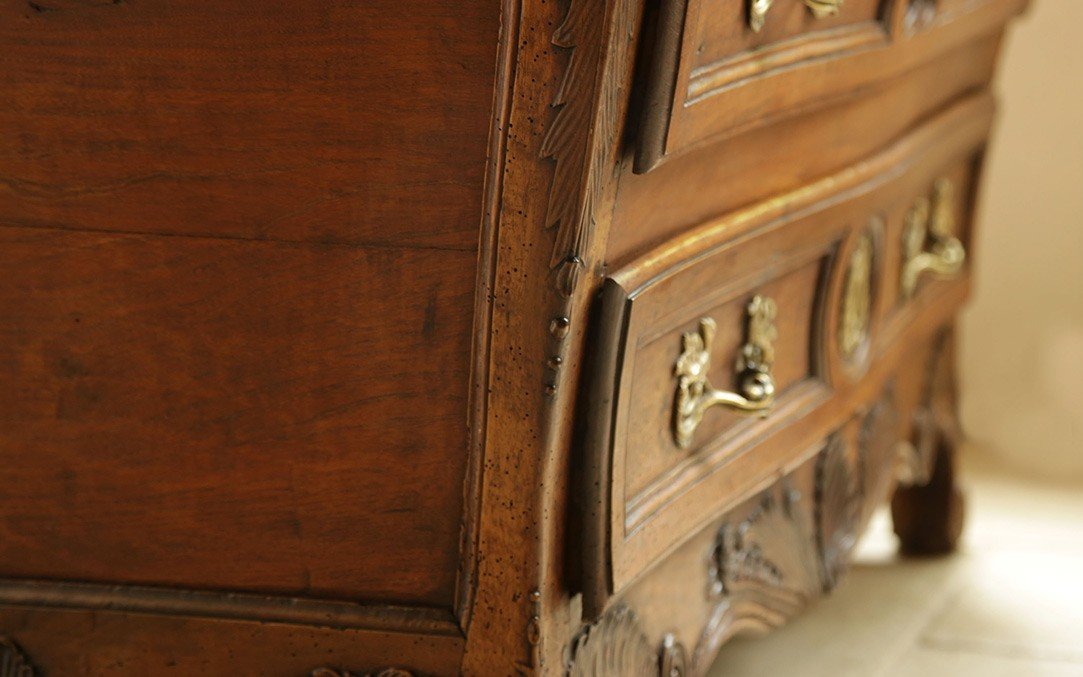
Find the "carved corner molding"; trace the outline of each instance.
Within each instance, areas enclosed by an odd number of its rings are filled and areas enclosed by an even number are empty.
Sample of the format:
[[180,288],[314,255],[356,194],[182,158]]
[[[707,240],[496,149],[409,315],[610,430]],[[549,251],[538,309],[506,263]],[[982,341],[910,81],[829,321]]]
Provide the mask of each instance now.
[[0,677],[35,677],[36,673],[34,668],[26,656],[15,642],[5,637],[0,637]]

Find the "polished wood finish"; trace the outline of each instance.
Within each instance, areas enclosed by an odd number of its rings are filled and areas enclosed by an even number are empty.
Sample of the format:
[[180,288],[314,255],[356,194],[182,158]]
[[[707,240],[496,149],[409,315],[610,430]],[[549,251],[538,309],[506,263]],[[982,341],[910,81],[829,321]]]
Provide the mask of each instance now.
[[[703,674],[730,636],[773,628],[844,581],[850,549],[875,507],[890,496],[904,552],[941,553],[957,542],[963,510],[955,479],[954,318],[969,293],[978,218],[974,208],[995,102],[988,90],[1005,25],[1025,0],[848,0],[836,16],[815,17],[802,0],[775,0],[759,33],[749,27],[749,1],[539,0],[275,3],[228,0],[206,7],[100,0],[0,0],[0,91],[0,221],[1,460],[8,472],[0,501],[0,653],[26,674],[105,675]],[[715,389],[738,390],[754,296],[774,301],[771,378],[777,392],[764,418],[709,408],[686,445],[675,434],[676,366],[685,336],[714,319],[708,380]],[[912,295],[900,283],[909,249],[932,252],[946,228],[968,257],[919,275]],[[933,205],[945,180],[954,200]]]
[[429,2],[401,12],[393,3],[260,4],[227,2],[197,9],[160,3],[62,2],[0,3],[5,65],[0,76],[0,125],[14,131],[0,140],[4,286],[0,291],[4,426],[3,460],[12,483],[4,499],[0,576],[149,584],[450,606],[455,598],[468,450],[468,404],[477,253],[498,7],[452,8]]

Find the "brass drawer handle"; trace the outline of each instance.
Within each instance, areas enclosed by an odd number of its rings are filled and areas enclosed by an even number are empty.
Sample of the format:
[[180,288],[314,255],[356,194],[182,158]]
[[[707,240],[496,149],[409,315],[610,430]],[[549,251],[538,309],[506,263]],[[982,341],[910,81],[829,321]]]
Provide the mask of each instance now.
[[[749,7],[749,25],[752,30],[757,33],[761,32],[765,24],[767,14],[776,0],[751,0]],[[801,0],[811,11],[817,19],[838,14],[844,0]]]
[[710,352],[717,326],[714,320],[708,317],[701,318],[699,331],[684,333],[683,338],[683,351],[675,365],[677,384],[675,404],[674,433],[676,442],[681,449],[691,446],[694,433],[707,410],[720,404],[739,411],[758,413],[765,416],[775,400],[775,383],[771,372],[774,360],[774,342],[777,338],[777,330],[774,324],[777,308],[775,301],[769,297],[756,295],[747,306],[747,337],[736,363],[739,385],[738,393],[718,390],[708,384],[707,375],[710,365]]
[[948,179],[939,179],[934,186],[932,201],[924,197],[917,199],[907,216],[903,234],[903,262],[900,283],[901,292],[904,299],[913,298],[919,279],[923,273],[930,272],[942,277],[954,276],[961,271],[966,257],[964,245],[954,234],[954,186]]

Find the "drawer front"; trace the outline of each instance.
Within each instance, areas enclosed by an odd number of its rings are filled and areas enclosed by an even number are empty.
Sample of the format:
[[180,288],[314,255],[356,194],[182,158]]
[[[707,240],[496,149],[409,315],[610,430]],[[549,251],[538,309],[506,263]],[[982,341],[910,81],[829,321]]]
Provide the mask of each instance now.
[[[647,171],[666,158],[715,140],[810,109],[834,104],[876,87],[983,36],[998,34],[1006,18],[1024,8],[1027,0],[969,0],[965,2],[918,0],[686,0],[663,3],[653,25],[655,30],[636,155],[636,171]],[[959,82],[960,94],[968,86]]]
[[894,373],[868,405],[855,411],[821,441],[808,459],[749,492],[723,514],[711,520],[620,595],[620,602],[610,607],[632,610],[648,638],[664,646],[684,648],[674,652],[684,659],[684,674],[707,674],[721,644],[740,632],[771,629],[786,620],[844,579],[853,547],[875,509],[889,496],[898,479],[905,480],[921,469],[921,460],[913,453],[923,434],[911,422],[924,420],[940,385],[936,381],[950,372],[944,359],[949,342],[940,334],[909,347],[894,364]]
[[992,113],[990,100],[979,97],[963,102],[880,154],[843,172],[692,229],[615,272],[605,282],[597,321],[596,346],[582,490],[588,610],[624,587],[737,498],[807,459],[843,420],[878,397],[903,347],[926,339],[946,323],[968,294],[967,260],[973,187]]

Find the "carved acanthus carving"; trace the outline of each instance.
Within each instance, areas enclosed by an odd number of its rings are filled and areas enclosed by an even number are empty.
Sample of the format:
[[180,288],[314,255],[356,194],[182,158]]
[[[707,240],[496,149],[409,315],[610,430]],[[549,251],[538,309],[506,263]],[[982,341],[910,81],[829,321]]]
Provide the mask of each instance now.
[[549,263],[557,272],[558,289],[565,298],[571,295],[585,266],[585,252],[595,223],[597,199],[613,175],[628,96],[627,88],[637,9],[636,3],[629,0],[602,3],[595,0],[572,0],[565,18],[553,35],[553,45],[571,50],[564,76],[552,104],[559,109],[543,141],[541,155],[556,162],[549,198],[545,227],[558,230]]
[[20,648],[11,640],[7,638],[0,637],[0,677],[35,677],[35,670]]

